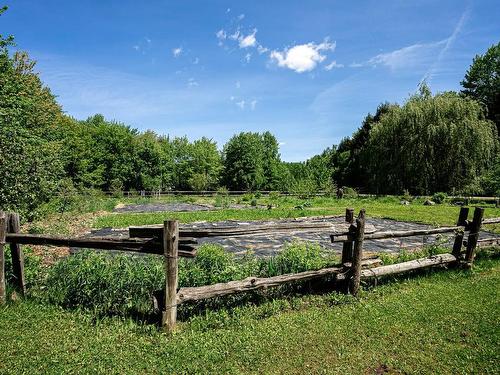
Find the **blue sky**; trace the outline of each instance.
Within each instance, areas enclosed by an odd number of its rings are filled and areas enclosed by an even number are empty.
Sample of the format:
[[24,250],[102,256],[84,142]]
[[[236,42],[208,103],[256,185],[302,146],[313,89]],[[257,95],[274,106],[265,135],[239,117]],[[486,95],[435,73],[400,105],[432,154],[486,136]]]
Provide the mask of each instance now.
[[151,129],[160,134],[186,135],[191,139],[207,136],[217,141],[220,147],[236,132],[270,130],[279,140],[282,159],[289,161],[305,160],[349,135],[359,126],[365,115],[383,101],[402,102],[415,90],[422,79],[426,78],[433,92],[460,89],[460,81],[475,55],[484,53],[488,47],[500,40],[500,1],[423,0],[419,1],[126,1],[34,1],[2,1],[10,8],[0,19],[0,34],[14,34],[19,49],[26,50],[38,63],[37,68],[43,80],[54,91],[67,114],[80,119],[99,113],[142,130]]

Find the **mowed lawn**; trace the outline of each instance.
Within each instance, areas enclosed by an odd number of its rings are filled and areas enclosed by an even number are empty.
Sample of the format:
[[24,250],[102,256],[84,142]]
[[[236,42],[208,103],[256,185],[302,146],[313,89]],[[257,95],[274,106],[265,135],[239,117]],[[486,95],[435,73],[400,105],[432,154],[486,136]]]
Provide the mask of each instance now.
[[380,286],[364,293],[359,301],[348,300],[338,304],[339,299],[333,295],[304,297],[301,306],[273,313],[255,315],[256,307],[248,306],[241,309],[236,317],[229,315],[214,325],[210,314],[182,325],[173,338],[160,333],[151,326],[141,327],[128,320],[108,319],[96,323],[86,313],[70,312],[32,302],[21,302],[0,308],[0,373],[10,374],[31,373],[103,373],[107,374],[170,373],[273,373],[293,374],[326,373],[351,374],[380,373],[495,374],[500,369],[500,260],[477,260],[473,271],[439,271]]

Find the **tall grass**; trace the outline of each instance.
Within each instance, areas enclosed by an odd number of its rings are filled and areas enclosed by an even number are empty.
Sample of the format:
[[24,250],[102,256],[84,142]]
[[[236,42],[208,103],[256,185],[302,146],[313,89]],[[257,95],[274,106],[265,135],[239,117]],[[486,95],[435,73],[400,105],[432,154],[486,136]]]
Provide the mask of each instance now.
[[[90,251],[84,251],[62,260],[51,268],[39,296],[54,304],[68,308],[81,308],[92,311],[98,315],[128,315],[145,317],[153,313],[152,297],[154,292],[163,288],[165,281],[165,276],[162,258],[157,256],[143,256],[105,253]],[[179,259],[179,287],[199,286],[242,279],[251,276],[269,277],[285,273],[298,272],[322,268],[339,260],[334,255],[325,255],[318,245],[302,243],[294,243],[286,246],[282,253],[272,258],[258,258],[250,254],[239,259],[218,245],[209,244],[201,246],[196,257],[192,259]],[[224,300],[223,304],[233,304],[241,299],[237,297]],[[185,308],[193,311],[193,306]]]

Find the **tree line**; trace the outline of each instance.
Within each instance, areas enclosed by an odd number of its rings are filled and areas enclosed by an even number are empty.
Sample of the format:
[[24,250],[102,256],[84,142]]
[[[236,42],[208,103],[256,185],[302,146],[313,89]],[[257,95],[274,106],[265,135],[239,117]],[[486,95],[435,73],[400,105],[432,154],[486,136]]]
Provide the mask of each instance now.
[[244,132],[234,135],[220,150],[213,140],[205,137],[192,141],[185,137],[169,137],[150,131],[142,132],[98,114],[81,121],[64,114],[55,97],[40,79],[35,70],[35,62],[24,52],[10,50],[14,45],[13,36],[0,36],[0,191],[0,208],[30,212],[62,189],[135,190],[214,190],[223,187],[233,190],[334,191],[337,186],[347,186],[374,193],[401,193],[406,190],[414,194],[428,194],[438,191],[473,194],[500,194],[500,172],[498,131],[500,122],[500,43],[492,47],[484,54],[475,58],[462,83],[463,91],[432,94],[425,84],[402,105],[382,103],[373,115],[368,114],[355,134],[304,162],[290,163],[281,160],[278,140],[269,132]]

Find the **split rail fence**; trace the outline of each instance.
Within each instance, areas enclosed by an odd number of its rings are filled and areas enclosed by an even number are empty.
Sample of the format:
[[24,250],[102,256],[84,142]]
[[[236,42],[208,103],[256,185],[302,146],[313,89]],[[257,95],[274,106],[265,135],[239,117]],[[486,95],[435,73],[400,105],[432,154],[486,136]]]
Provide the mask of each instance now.
[[[353,209],[346,209],[345,223],[340,231],[331,234],[331,242],[343,242],[341,265],[340,266],[292,274],[286,274],[267,278],[251,277],[241,280],[198,287],[186,287],[178,288],[178,257],[196,257],[196,248],[199,238],[208,237],[229,237],[302,230],[326,231],[332,227],[330,223],[296,223],[288,224],[256,225],[246,228],[220,228],[204,229],[180,228],[177,220],[164,221],[163,226],[137,227],[129,227],[129,238],[124,239],[110,238],[65,238],[45,235],[20,233],[19,214],[0,212],[0,304],[6,301],[5,265],[4,250],[6,243],[10,245],[15,286],[23,295],[26,290],[24,271],[24,256],[20,245],[46,245],[135,252],[163,255],[166,277],[162,305],[162,325],[170,332],[174,330],[177,318],[177,307],[183,303],[276,286],[294,282],[311,280],[332,276],[340,288],[354,295],[358,293],[361,280],[386,276],[436,266],[454,264],[469,267],[473,264],[476,247],[480,244],[499,244],[499,238],[478,239],[482,225],[500,223],[500,218],[496,218],[483,220],[484,208],[479,207],[475,208],[472,220],[468,220],[469,207],[461,207],[456,226],[406,231],[387,231],[381,232],[365,230],[366,225],[365,210],[361,210],[355,219]],[[363,244],[364,240],[408,237],[420,235],[433,235],[443,233],[456,233],[452,252],[396,264],[379,266],[380,262],[372,259],[363,259]]]

